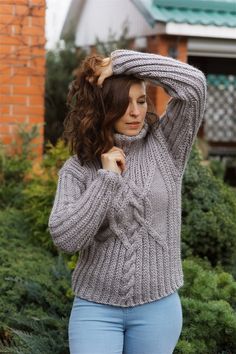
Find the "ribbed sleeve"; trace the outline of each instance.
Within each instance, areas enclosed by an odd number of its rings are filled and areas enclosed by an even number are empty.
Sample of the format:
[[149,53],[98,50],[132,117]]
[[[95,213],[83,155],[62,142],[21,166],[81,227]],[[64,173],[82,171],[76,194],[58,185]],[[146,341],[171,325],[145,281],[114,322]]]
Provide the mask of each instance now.
[[52,210],[49,219],[49,230],[55,244],[59,249],[65,252],[72,253],[76,252],[81,249],[87,247],[92,243],[97,232],[101,224],[104,219],[117,190],[121,185],[122,181],[122,177],[117,173],[103,169],[97,170],[97,176],[92,182],[86,190],[82,192],[83,181],[80,174],[76,174],[64,169],[60,172],[56,193]]
[[190,65],[168,57],[155,54],[144,53],[128,50],[115,50],[111,55],[114,75],[123,74],[132,75],[149,81],[164,88],[167,93],[172,97],[168,103],[165,113],[161,117],[160,130],[157,123],[153,125],[153,132],[157,138],[160,131],[166,142],[168,150],[177,168],[182,172],[186,164],[194,139],[196,136],[202,120],[206,102],[206,80],[204,74],[196,68]]

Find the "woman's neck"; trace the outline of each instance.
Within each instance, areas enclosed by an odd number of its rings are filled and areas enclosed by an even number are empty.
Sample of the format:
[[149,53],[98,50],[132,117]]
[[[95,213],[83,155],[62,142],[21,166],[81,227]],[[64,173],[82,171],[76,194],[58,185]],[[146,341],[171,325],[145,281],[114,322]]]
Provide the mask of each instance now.
[[143,139],[144,139],[147,134],[149,126],[146,120],[141,130],[137,135],[131,136],[115,132],[113,136],[114,138],[114,145],[124,150],[125,153],[129,153],[130,149],[132,148],[132,149],[137,147],[142,144]]

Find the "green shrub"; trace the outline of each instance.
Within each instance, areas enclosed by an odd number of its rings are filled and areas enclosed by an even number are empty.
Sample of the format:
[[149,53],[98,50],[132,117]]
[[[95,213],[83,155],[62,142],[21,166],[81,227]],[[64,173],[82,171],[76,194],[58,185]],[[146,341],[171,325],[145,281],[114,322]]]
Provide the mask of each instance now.
[[69,152],[62,140],[58,140],[54,148],[51,144],[47,144],[47,152],[41,165],[37,171],[31,173],[31,176],[24,190],[24,215],[29,225],[30,231],[30,238],[31,242],[36,243],[40,242],[45,248],[55,253],[56,250],[52,242],[52,240],[48,230],[48,219],[52,207],[57,184],[57,174],[58,170],[69,156]]
[[236,353],[236,283],[232,276],[219,268],[215,270],[207,263],[199,259],[187,259],[183,261],[185,285],[179,291],[180,296],[183,309],[183,328],[180,339],[176,348],[175,353],[190,354],[215,354]]
[[49,354],[53,353],[64,354],[68,353],[67,336],[67,324],[72,300],[68,298],[67,293],[70,286],[70,272],[65,265],[62,256],[54,257],[48,252],[41,247],[36,247],[29,242],[29,227],[22,216],[22,212],[13,208],[0,212],[0,291],[1,295],[0,300],[0,352],[32,354],[32,353]]
[[33,126],[30,131],[25,131],[25,125],[21,126],[18,126],[18,130],[19,140],[22,144],[21,151],[17,151],[16,143],[12,144],[12,149],[16,149],[16,153],[14,154],[7,153],[3,145],[0,145],[0,209],[8,206],[9,207],[15,206],[16,207],[21,207],[23,202],[22,197],[22,191],[25,185],[25,181],[24,179],[26,175],[32,166],[32,161],[31,159],[33,156],[31,149],[32,140],[37,136],[38,132],[37,126]]
[[224,180],[224,178],[226,167],[225,163],[219,160],[213,159],[212,158],[209,162],[209,166],[212,171],[212,172],[214,176],[219,178],[223,180]]
[[48,51],[46,58],[46,76],[45,99],[45,118],[46,122],[45,129],[45,141],[55,144],[57,140],[61,137],[63,130],[63,122],[67,113],[66,98],[70,82],[73,80],[73,72],[85,56],[84,52],[78,53],[72,43],[68,42],[64,49],[53,51]]
[[182,224],[183,256],[186,257],[190,255],[198,255],[202,258],[207,257],[213,266],[220,264],[224,265],[230,271],[235,264],[236,248],[236,198],[232,188],[223,183],[221,179],[214,176],[210,168],[201,165],[202,159],[199,152],[195,146],[192,151],[183,179]]

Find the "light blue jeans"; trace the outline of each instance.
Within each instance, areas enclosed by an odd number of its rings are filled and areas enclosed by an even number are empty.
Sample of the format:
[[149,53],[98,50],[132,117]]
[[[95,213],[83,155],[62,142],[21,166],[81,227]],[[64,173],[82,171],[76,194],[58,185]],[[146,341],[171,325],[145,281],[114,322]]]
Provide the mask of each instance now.
[[180,298],[177,291],[176,292],[158,300],[133,307],[120,307],[111,305],[101,304],[75,297],[69,321],[69,345],[71,354],[172,354],[182,331],[182,307]]

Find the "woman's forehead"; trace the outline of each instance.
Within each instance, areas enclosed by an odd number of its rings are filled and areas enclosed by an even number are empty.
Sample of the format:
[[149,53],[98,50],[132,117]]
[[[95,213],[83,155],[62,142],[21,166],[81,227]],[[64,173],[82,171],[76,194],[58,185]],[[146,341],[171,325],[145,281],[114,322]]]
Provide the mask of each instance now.
[[136,83],[132,84],[129,91],[129,95],[130,97],[135,96],[139,96],[146,95],[146,86],[144,82],[139,82],[141,83]]

